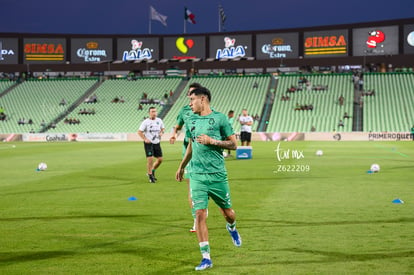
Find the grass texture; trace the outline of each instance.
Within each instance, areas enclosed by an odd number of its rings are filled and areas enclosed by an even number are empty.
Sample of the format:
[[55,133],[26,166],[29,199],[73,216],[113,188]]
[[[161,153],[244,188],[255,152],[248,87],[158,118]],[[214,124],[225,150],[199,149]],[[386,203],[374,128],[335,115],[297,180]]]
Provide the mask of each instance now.
[[[302,142],[253,142],[253,158],[248,160],[236,160],[234,151],[226,160],[234,208],[237,214],[237,225],[243,240],[243,246],[238,248],[233,245],[225,227],[225,223],[214,203],[210,203],[208,221],[213,268],[204,272],[210,274],[414,274],[414,142]],[[142,143],[126,142],[98,142],[94,143],[1,143],[0,151],[0,274],[191,274],[201,258],[195,234],[189,232],[192,220],[187,200],[187,183],[175,181],[174,176],[181,157],[181,144],[162,143],[165,161],[157,172],[158,183],[150,184],[145,174],[145,160]],[[372,163],[380,164],[381,172],[372,174],[367,173]],[[36,169],[39,162],[47,162],[48,169],[39,173]],[[323,156],[316,156],[316,150],[323,150]],[[399,204],[391,202],[398,198],[405,202]]]

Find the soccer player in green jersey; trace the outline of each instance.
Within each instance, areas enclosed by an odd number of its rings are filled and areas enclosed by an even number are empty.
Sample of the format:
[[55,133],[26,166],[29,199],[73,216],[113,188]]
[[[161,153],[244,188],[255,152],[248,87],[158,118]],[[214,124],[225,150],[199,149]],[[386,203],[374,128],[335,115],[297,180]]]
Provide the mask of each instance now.
[[[178,131],[180,131],[183,127],[186,122],[187,119],[192,115],[193,115],[193,111],[189,105],[184,105],[186,106],[182,107],[177,117],[177,123],[175,127],[173,128],[173,132],[171,137],[170,140],[170,144],[174,144],[176,140]],[[186,168],[186,173],[185,177],[188,185],[188,199],[193,219],[193,225],[191,229],[190,227],[190,232],[196,232],[196,220],[195,209],[193,208],[190,189],[189,178],[189,167]],[[191,84],[190,84],[187,96],[189,96],[189,93],[194,89],[203,87],[198,83],[193,83]],[[185,135],[184,139],[182,155],[184,156],[188,145],[188,139]]]
[[208,230],[206,222],[208,202],[210,197],[218,205],[227,223],[226,228],[230,235],[235,246],[241,246],[242,242],[241,238],[236,228],[236,216],[232,206],[229,186],[227,176],[227,172],[224,164],[223,149],[235,150],[237,147],[235,134],[225,115],[221,113],[214,111],[210,108],[211,95],[208,89],[201,87],[190,92],[190,103],[189,105],[194,113],[186,122],[186,134],[189,138],[189,143],[184,157],[180,164],[176,173],[176,180],[182,181],[185,167],[190,162],[191,166],[190,183],[193,206],[196,211],[196,216],[197,236],[202,256],[202,262],[194,269],[199,270],[204,270],[213,266],[210,255],[210,249],[208,237]]

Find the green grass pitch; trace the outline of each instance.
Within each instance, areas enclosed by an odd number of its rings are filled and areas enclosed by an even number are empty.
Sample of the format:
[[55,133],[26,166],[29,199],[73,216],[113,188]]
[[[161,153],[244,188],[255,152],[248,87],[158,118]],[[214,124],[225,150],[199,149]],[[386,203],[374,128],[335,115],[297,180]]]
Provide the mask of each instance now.
[[[210,204],[208,221],[213,267],[204,273],[222,274],[414,274],[414,142],[305,142],[253,142],[253,160],[226,159],[232,195],[233,206],[237,214],[239,231],[243,239],[243,246],[238,248],[233,245],[217,208],[214,204]],[[181,144],[162,143],[165,161],[157,172],[158,183],[150,185],[145,174],[145,162],[142,143],[98,143],[1,143],[0,151],[0,274],[179,274],[192,273],[201,259],[195,233],[189,233],[192,221],[187,201],[187,185],[173,180],[181,156]],[[381,173],[371,174],[366,173],[374,162],[381,166]],[[47,162],[48,171],[36,172],[38,162]],[[325,153],[320,158],[314,154],[319,148]],[[396,198],[403,200],[403,204],[391,203]],[[137,197],[135,201],[127,200],[132,196]],[[279,155],[275,151],[279,144]]]

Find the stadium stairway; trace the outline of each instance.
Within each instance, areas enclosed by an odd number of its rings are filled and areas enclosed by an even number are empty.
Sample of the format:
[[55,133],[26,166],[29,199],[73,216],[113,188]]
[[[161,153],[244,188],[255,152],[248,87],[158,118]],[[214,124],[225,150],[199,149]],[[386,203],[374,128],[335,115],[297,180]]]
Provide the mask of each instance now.
[[0,89],[1,93],[0,94],[0,98],[6,95],[7,94],[22,82],[6,81],[0,81]]
[[102,83],[104,80],[99,81],[99,80],[94,84],[80,97],[64,112],[62,113],[51,122],[40,130],[41,133],[45,132],[52,128],[52,125],[56,125],[57,124],[61,121],[68,115],[72,112],[90,96],[91,96]]
[[354,109],[352,120],[353,120],[352,131],[362,131],[363,129],[363,105],[361,105],[359,104],[359,100],[361,96],[361,92],[359,91],[357,87],[355,87],[354,90],[354,106],[353,111]]
[[[48,125],[62,113],[66,111],[68,107],[80,97],[92,86],[96,83],[96,78],[94,79],[30,79],[22,82],[17,85],[6,94],[1,97],[0,104],[5,109],[7,116],[7,120],[0,122],[0,133],[17,133],[40,132],[43,128],[43,123]],[[66,100],[67,104],[63,105],[59,104],[62,99]],[[25,119],[25,123],[21,124],[17,123],[21,119]],[[28,121],[32,119],[32,124]]]
[[272,107],[274,103],[275,96],[275,92],[277,88],[278,80],[274,77],[272,77],[270,82],[269,84],[269,88],[267,94],[265,103],[263,107],[263,110],[260,117],[262,118],[260,121],[258,128],[258,132],[266,132],[267,126],[271,115]]
[[[170,91],[174,91],[183,79],[180,77],[172,77],[160,78],[144,77],[136,80],[120,79],[109,79],[101,82],[94,92],[89,92],[97,96],[98,102],[94,104],[89,104],[85,102],[81,102],[66,118],[79,120],[79,123],[74,124],[69,122],[65,123],[65,119],[59,121],[54,129],[49,129],[48,132],[61,133],[135,133],[143,119],[148,116],[148,107],[155,107],[160,114],[164,107],[164,103],[169,100],[164,97]],[[91,111],[95,114],[87,115],[80,113],[85,110]],[[113,100],[122,97],[125,101],[116,103]],[[143,102],[146,93],[148,102]],[[86,99],[86,96],[81,97]]]
[[174,104],[180,96],[183,91],[186,87],[189,81],[188,80],[188,79],[183,78],[179,85],[177,87],[174,91],[173,96],[169,98],[168,102],[167,103],[158,115],[159,118],[164,119],[165,117],[171,109]]

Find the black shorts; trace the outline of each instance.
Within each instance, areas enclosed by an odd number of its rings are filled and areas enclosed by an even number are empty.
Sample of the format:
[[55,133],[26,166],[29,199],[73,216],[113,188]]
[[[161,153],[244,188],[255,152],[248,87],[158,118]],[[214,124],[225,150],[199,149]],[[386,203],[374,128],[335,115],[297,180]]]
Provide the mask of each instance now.
[[251,142],[251,133],[249,132],[241,132],[240,135],[240,140],[243,142]]
[[144,146],[146,157],[162,157],[162,150],[160,144],[161,143],[156,144],[148,143],[144,143]]

